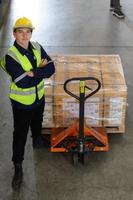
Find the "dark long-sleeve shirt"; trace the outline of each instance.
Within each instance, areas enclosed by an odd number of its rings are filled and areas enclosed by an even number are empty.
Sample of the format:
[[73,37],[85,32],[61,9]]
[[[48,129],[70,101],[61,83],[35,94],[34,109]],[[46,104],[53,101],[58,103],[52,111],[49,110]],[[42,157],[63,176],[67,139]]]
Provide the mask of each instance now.
[[[17,86],[21,88],[27,88],[37,86],[37,85],[42,79],[49,78],[55,71],[55,67],[53,62],[49,62],[51,59],[47,54],[44,49],[40,45],[41,49],[41,59],[47,59],[48,63],[45,67],[37,68],[37,62],[35,57],[33,53],[33,46],[30,42],[28,50],[25,49],[19,45],[18,45],[16,41],[14,43],[14,46],[18,49],[21,54],[27,56],[27,57],[30,62],[32,66],[32,70],[30,71],[33,71],[34,75],[33,77],[28,76],[28,75],[23,78],[17,82],[16,83]],[[25,73],[25,72],[21,65],[14,59],[11,56],[7,55],[6,56],[6,69],[10,76],[11,76],[12,80],[13,81],[20,76]],[[38,105],[42,100],[43,99],[39,100],[36,92],[36,98],[35,102],[31,105],[28,106],[26,105],[21,104],[11,99],[12,105],[16,107],[27,109],[32,108]]]

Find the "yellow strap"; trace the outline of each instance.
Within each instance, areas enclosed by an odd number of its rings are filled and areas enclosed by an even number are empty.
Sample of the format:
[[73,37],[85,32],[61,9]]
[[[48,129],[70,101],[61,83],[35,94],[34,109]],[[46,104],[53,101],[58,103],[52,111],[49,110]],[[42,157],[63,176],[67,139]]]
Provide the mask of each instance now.
[[80,93],[85,93],[85,81],[80,81]]

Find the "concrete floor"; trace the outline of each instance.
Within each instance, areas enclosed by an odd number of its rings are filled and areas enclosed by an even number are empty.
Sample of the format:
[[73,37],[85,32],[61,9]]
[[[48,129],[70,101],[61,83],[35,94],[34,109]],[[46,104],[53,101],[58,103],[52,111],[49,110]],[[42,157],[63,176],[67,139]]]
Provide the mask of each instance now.
[[70,154],[54,154],[50,153],[49,149],[44,149],[33,151],[31,144],[30,135],[26,147],[24,166],[24,181],[20,192],[13,191],[11,187],[11,183],[13,172],[11,157],[12,132],[13,128],[12,123],[12,115],[10,103],[8,97],[8,86],[9,82],[8,78],[2,70],[0,70],[0,103],[1,107],[0,112],[0,200],[79,200],[133,200],[133,137],[132,133],[133,127],[133,106],[132,102],[133,98],[133,69],[132,65],[133,61],[133,0],[121,1],[126,18],[120,21],[109,13],[109,0],[57,0],[24,0],[22,1],[12,0],[4,19],[4,23],[0,30],[0,55],[2,56],[13,42],[12,31],[12,25],[17,18],[23,16],[29,17],[33,22],[36,28],[33,35],[33,40],[36,40],[42,44],[49,54],[61,53],[64,54],[119,54],[121,57],[128,89],[128,105],[126,121],[126,134],[117,134],[109,136],[110,146],[110,151],[105,153],[91,153],[90,158],[89,165],[75,167],[70,163]]

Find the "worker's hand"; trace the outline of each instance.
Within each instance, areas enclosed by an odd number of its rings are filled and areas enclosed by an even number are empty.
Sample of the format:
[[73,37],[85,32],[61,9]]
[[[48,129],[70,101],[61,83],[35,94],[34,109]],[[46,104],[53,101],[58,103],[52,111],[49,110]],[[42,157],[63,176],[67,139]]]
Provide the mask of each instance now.
[[39,67],[45,67],[43,66],[47,65],[48,62],[47,59],[42,59],[40,64]]
[[29,71],[25,73],[27,74],[27,75],[31,77],[34,77],[34,73],[31,71]]

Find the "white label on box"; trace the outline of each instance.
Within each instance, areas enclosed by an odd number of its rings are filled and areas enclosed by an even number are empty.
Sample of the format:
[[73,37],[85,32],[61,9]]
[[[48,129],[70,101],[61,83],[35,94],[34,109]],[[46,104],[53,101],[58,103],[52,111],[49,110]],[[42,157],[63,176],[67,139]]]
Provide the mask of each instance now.
[[110,98],[110,106],[109,117],[109,121],[110,125],[120,125],[122,122],[122,117],[123,105],[124,101],[123,97],[115,97],[113,98],[114,97]]
[[47,102],[45,105],[44,113],[43,114],[43,118],[42,127],[46,128],[51,127],[53,127],[53,114],[52,103]]
[[54,125],[52,119],[45,119],[42,123],[42,128],[50,128],[54,127]]
[[63,100],[63,111],[67,111],[69,114],[69,116],[70,114],[72,118],[73,117],[77,118],[79,115],[79,104],[75,102],[77,101],[73,98],[66,98],[64,99]]
[[86,123],[89,125],[98,125],[99,123],[99,103],[97,102],[93,102],[89,103],[86,103],[85,106],[85,113]]
[[52,103],[52,98],[45,97],[45,102],[48,103],[48,102]]
[[52,103],[46,102],[45,105],[44,112],[47,110],[52,112]]
[[99,97],[91,97],[87,99],[86,102],[90,102],[95,103],[95,102],[99,103]]
[[[98,125],[99,119],[99,99],[97,96],[95,99],[91,98],[90,103],[88,100],[85,104],[85,111],[84,109],[85,113],[86,123],[91,125]],[[73,102],[71,101],[75,101],[71,99],[73,98],[66,98],[68,99],[63,99],[63,111],[68,111],[69,113],[69,119],[70,117],[73,118],[71,117],[79,118],[79,103]]]

